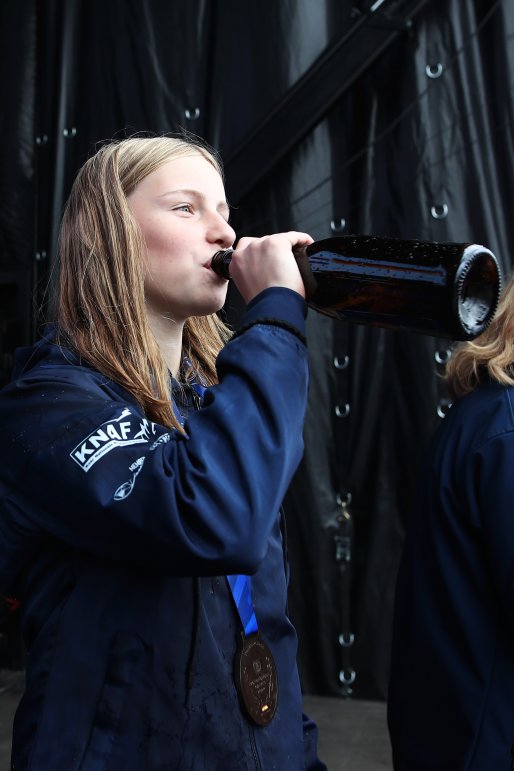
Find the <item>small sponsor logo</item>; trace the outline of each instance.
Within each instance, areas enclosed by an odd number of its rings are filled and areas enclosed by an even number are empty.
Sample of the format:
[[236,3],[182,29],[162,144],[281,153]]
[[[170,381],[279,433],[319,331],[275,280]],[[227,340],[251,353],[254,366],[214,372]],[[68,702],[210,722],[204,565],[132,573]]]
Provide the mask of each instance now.
[[164,433],[159,436],[153,443],[149,448],[150,451],[154,451],[159,445],[164,444],[170,441],[170,434],[168,433]]
[[86,472],[99,460],[116,447],[145,443],[149,441],[156,433],[156,425],[146,419],[136,418],[127,407],[118,417],[102,424],[79,443],[70,453],[70,457]]
[[145,461],[145,457],[141,457],[129,466],[129,470],[133,473],[131,479],[125,482],[116,489],[114,496],[114,500],[118,501],[123,500],[129,496],[133,490],[136,479],[142,468]]

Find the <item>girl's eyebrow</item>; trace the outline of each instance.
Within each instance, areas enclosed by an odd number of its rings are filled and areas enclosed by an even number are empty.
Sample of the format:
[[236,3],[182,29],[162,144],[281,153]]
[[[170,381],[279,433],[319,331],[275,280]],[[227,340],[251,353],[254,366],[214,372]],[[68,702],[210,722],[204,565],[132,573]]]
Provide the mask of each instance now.
[[[188,194],[193,196],[197,198],[204,199],[205,195],[201,191],[194,189],[177,189],[168,191],[158,196],[159,199],[178,194]],[[216,208],[218,212],[226,214],[227,218],[230,214],[230,208],[228,202],[224,200],[219,203]]]

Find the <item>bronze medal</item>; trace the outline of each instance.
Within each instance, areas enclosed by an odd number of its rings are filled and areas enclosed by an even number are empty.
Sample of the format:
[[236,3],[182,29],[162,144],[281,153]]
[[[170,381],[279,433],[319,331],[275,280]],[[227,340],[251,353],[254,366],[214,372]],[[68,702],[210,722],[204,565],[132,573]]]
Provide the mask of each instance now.
[[275,713],[278,699],[278,683],[276,667],[272,654],[258,632],[248,636],[242,635],[242,642],[236,655],[234,678],[237,689],[246,714],[253,722],[260,726],[264,726],[270,723]]

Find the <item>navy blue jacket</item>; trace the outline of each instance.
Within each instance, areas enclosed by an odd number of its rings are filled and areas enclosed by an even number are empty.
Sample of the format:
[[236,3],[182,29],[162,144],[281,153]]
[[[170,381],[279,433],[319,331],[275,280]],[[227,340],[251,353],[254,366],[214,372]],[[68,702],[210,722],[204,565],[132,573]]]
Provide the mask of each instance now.
[[514,389],[488,382],[453,405],[436,433],[423,476],[419,498],[409,526],[398,579],[389,700],[389,725],[396,771],[510,771],[513,767],[512,749],[514,740]]
[[[277,288],[264,291],[249,306],[243,323],[248,329],[228,343],[217,359],[220,384],[207,390],[203,407],[191,411],[187,388],[174,405],[184,413],[186,436],[149,421],[131,395],[47,338],[18,354],[16,377],[0,396],[0,586],[4,594],[19,597],[27,651],[27,687],[14,721],[13,768],[20,771],[221,771],[323,769],[316,755],[316,727],[304,717],[296,662],[297,638],[286,611],[287,567],[278,509],[303,452],[302,433],[308,378],[304,332],[306,306],[297,293]],[[279,698],[276,715],[268,727],[254,727],[243,717],[233,680],[233,662],[240,625],[224,575],[234,573],[253,574],[253,599],[260,630],[273,653],[278,670]]]

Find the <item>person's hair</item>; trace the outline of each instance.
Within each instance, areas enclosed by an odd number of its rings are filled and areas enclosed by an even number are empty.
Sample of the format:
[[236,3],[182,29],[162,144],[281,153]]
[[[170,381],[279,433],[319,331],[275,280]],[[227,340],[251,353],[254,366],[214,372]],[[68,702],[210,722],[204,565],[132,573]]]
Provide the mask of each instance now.
[[458,344],[454,350],[446,367],[445,375],[447,387],[451,398],[459,398],[472,391],[482,382],[491,379],[505,385],[514,385],[514,274],[502,292],[495,316],[483,333],[474,340]]
[[[170,374],[149,325],[145,308],[144,282],[146,265],[146,250],[142,233],[128,205],[127,197],[144,178],[170,160],[200,154],[223,176],[222,164],[213,150],[195,137],[158,136],[154,137],[133,137],[107,143],[82,166],[74,182],[63,216],[59,238],[59,274],[54,300],[54,314],[59,344],[72,348],[83,360],[131,393],[152,421],[181,429],[170,402]],[[209,385],[217,382],[215,358],[231,334],[216,313],[208,316],[189,318],[184,325],[183,352],[194,371]]]

